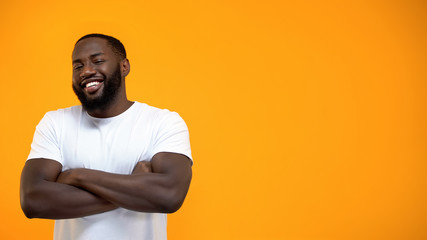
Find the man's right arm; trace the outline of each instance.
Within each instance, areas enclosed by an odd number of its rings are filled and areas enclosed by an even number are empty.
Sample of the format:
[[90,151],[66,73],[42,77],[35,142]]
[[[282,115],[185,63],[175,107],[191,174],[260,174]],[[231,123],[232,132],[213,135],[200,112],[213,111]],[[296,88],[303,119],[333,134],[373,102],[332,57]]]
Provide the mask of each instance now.
[[118,207],[109,202],[87,191],[68,185],[55,182],[62,169],[62,165],[58,162],[53,160],[40,158],[38,159],[31,159],[27,161],[22,172],[21,176],[20,197],[22,210],[28,218],[64,219],[69,218],[83,217],[112,210]]

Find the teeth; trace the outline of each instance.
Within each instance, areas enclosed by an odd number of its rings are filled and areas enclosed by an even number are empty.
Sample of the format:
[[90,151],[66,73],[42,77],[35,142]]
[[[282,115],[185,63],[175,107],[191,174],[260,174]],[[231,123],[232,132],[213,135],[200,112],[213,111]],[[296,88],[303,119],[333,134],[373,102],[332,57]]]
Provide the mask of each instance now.
[[86,88],[93,86],[95,86],[99,84],[101,82],[93,81],[95,82],[91,82],[86,84]]

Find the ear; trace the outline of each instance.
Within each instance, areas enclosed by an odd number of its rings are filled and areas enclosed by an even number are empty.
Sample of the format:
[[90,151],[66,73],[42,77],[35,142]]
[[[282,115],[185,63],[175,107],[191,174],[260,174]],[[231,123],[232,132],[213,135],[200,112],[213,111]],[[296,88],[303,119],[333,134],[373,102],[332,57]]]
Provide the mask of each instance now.
[[126,58],[124,59],[120,62],[120,64],[121,74],[123,78],[127,76],[129,74],[130,70],[130,64],[128,59]]

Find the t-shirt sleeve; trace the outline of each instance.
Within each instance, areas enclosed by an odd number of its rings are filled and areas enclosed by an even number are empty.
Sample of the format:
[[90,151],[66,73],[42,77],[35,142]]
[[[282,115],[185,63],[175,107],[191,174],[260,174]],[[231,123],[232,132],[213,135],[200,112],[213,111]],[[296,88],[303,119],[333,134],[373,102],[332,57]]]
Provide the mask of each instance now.
[[37,126],[34,134],[33,141],[31,145],[31,150],[27,160],[37,158],[42,158],[55,160],[61,163],[62,158],[61,155],[59,140],[59,129],[57,125],[57,120],[58,112],[47,112]]
[[193,162],[191,152],[189,137],[189,132],[186,124],[179,114],[175,112],[169,112],[160,119],[158,127],[157,132],[152,151],[151,156],[152,158],[156,153],[163,152],[169,152],[182,154],[188,157]]

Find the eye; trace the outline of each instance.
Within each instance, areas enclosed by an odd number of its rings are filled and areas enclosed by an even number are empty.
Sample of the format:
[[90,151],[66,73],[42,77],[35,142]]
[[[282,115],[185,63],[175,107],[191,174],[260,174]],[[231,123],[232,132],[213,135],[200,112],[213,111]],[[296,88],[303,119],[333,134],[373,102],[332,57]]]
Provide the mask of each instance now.
[[99,59],[98,60],[94,60],[94,63],[97,64],[103,64],[101,63],[105,62],[105,60]]
[[82,68],[84,66],[80,65],[75,65],[73,68],[74,71],[76,71]]

